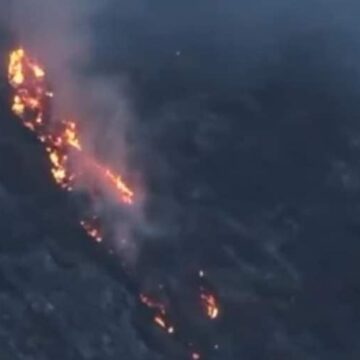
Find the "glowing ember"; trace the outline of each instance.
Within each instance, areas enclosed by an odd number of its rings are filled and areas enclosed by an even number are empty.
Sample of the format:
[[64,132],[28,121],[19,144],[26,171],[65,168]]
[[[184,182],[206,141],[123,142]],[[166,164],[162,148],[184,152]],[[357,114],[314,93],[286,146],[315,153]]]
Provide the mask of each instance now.
[[192,360],[199,360],[201,358],[199,353],[195,352],[193,353],[192,354]]
[[175,328],[169,322],[165,306],[161,303],[157,302],[153,300],[149,297],[143,294],[140,294],[140,301],[150,309],[152,309],[155,313],[153,320],[154,320],[154,323],[166,331],[170,334],[172,334],[175,332]]
[[155,315],[154,318],[154,323],[166,331],[167,333],[172,334],[176,331],[175,330],[173,326],[169,325],[167,319],[165,318],[165,314],[163,315]]
[[102,242],[103,238],[101,234],[99,229],[97,228],[95,224],[94,224],[89,221],[84,221],[84,220],[80,222],[81,226],[83,227],[87,234],[98,242]]
[[34,74],[36,78],[41,78],[45,76],[45,74],[44,70],[37,65],[35,64],[34,63],[32,68],[34,73]]
[[204,291],[203,290],[200,296],[202,305],[205,310],[206,314],[209,318],[213,320],[217,318],[219,316],[220,310],[219,306],[216,299],[214,295]]

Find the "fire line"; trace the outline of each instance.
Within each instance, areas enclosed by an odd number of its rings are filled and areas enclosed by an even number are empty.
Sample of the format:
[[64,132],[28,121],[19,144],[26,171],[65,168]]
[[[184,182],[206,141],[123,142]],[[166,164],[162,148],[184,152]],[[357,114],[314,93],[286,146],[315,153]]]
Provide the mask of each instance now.
[[[66,190],[71,191],[79,178],[96,177],[109,188],[114,190],[120,203],[131,205],[134,201],[134,192],[124,181],[121,175],[116,174],[113,170],[102,164],[93,156],[85,150],[80,140],[77,124],[73,121],[68,119],[63,119],[54,124],[47,123],[44,115],[50,98],[54,97],[54,93],[49,88],[46,81],[46,73],[42,66],[29,56],[24,49],[20,48],[10,54],[8,73],[9,82],[14,91],[12,110],[22,121],[25,126],[36,134],[37,138],[44,144],[51,166],[51,173],[56,183]],[[82,224],[89,235],[97,239],[101,237],[95,229],[89,232],[89,227]],[[75,158],[80,159],[82,166],[81,171],[76,169],[72,164]]]
[[[50,101],[55,95],[48,86],[45,69],[22,48],[18,48],[10,53],[8,71],[8,81],[14,91],[11,108],[14,114],[21,119],[24,126],[34,133],[38,139],[44,146],[50,165],[50,172],[56,184],[65,190],[72,191],[82,179],[93,178],[98,185],[102,185],[111,191],[112,198],[121,205],[130,206],[135,202],[135,192],[124,180],[122,176],[118,174],[112,169],[99,161],[89,152],[85,149],[80,139],[79,130],[75,121],[71,119],[62,119],[51,123],[46,115]],[[169,334],[175,334],[175,327],[170,321],[166,306],[144,294],[139,294],[139,301],[149,309],[153,311],[153,323]],[[103,241],[104,236],[98,218],[94,215],[88,216],[80,221],[80,225],[89,236],[99,243]],[[218,318],[220,311],[220,306],[215,296],[201,288],[200,297],[201,303],[205,313],[212,320]],[[190,353],[192,360],[197,360],[201,358],[199,351]],[[200,270],[199,274],[200,278],[205,276],[204,270]],[[75,166],[76,161],[81,163],[81,167]],[[87,189],[90,195],[93,189],[89,188]]]

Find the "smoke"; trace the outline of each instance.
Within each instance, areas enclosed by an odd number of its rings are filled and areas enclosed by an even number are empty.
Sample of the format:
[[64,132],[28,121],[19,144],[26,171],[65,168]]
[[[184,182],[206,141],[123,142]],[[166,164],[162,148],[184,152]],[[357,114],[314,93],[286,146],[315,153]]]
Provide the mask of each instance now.
[[[331,352],[333,340],[337,335],[348,345],[347,334],[328,334],[326,327],[337,328],[336,316],[340,316],[349,328],[353,326],[337,310],[335,286],[325,290],[327,297],[318,294],[326,277],[317,276],[322,264],[328,260],[338,269],[337,279],[347,279],[337,258],[323,252],[329,246],[319,238],[332,239],[331,243],[340,253],[347,246],[354,249],[354,243],[345,244],[325,225],[329,220],[339,234],[347,229],[346,220],[335,216],[340,201],[346,214],[352,211],[345,204],[349,196],[328,184],[337,160],[354,165],[351,159],[359,157],[359,152],[348,144],[359,132],[359,62],[358,25],[353,15],[360,6],[355,2],[325,1],[279,1],[257,2],[228,0],[220,2],[198,1],[169,2],[159,0],[150,4],[144,1],[114,1],[98,21],[96,49],[99,69],[109,75],[125,70],[136,84],[136,109],[140,114],[136,121],[136,138],[138,155],[152,193],[150,215],[163,231],[158,237],[166,238],[157,251],[147,251],[141,262],[144,274],[157,271],[175,281],[184,270],[200,263],[207,267],[227,305],[239,318],[229,320],[218,337],[224,341],[228,359],[281,357],[284,353],[296,359],[325,357]],[[314,328],[308,315],[312,311],[319,314],[320,329]],[[103,41],[121,29],[121,36]],[[297,329],[292,333],[288,328],[295,320]],[[176,285],[177,295],[186,286]],[[329,304],[323,311],[322,303]]]
[[89,57],[89,32],[87,28],[87,22],[94,10],[96,2],[92,1],[82,1],[78,2],[66,1],[62,2],[37,0],[32,0],[25,3],[20,1],[14,1],[12,11],[14,20],[13,29],[21,45],[25,46],[46,65],[52,82],[56,84],[57,98],[57,110],[66,114],[76,112],[76,101],[79,97],[78,90],[82,87],[76,82],[79,74],[76,70],[86,65]]
[[[25,3],[15,0],[12,7],[14,20],[13,29],[19,43],[23,45],[43,63],[47,70],[49,80],[55,91],[54,107],[55,117],[75,118],[84,123],[84,130],[89,132],[88,142],[96,146],[96,137],[106,144],[107,148],[115,147],[110,153],[116,154],[118,161],[125,160],[117,157],[125,152],[121,138],[121,130],[125,129],[127,121],[131,118],[131,112],[125,96],[121,88],[121,79],[118,75],[116,79],[103,76],[97,76],[90,69],[94,60],[92,51],[93,43],[93,34],[97,31],[92,22],[95,15],[99,13],[107,3],[99,0],[83,1],[74,1],[67,0],[61,3],[54,0],[30,0]],[[117,145],[114,141],[114,134],[110,135],[114,130],[114,123],[118,127],[116,137]]]
[[[13,2],[14,19],[13,30],[19,42],[45,66],[48,79],[55,92],[52,111],[52,117],[54,121],[61,119],[73,119],[80,124],[81,139],[89,151],[113,168],[121,170],[122,175],[124,175],[128,158],[126,142],[127,129],[132,118],[132,112],[124,91],[121,76],[112,78],[94,73],[91,69],[94,59],[92,54],[94,27],[93,18],[105,4],[101,1],[67,1],[63,2],[39,0],[32,0],[25,3],[18,1]],[[110,230],[116,242],[115,246],[119,246],[124,254],[127,253],[125,244],[129,243],[128,259],[133,258],[134,244],[130,244],[130,240],[124,240],[125,233],[129,235],[130,229],[116,230],[133,226],[124,224],[123,216],[112,209],[112,200],[105,197],[97,197],[96,203],[92,204],[92,209],[110,219],[114,224]],[[139,222],[141,218],[141,193],[139,189],[137,203],[126,222]],[[84,183],[77,185],[80,190],[86,189],[89,185],[85,178]],[[84,165],[80,162],[76,166],[80,168]],[[101,187],[106,188],[106,184],[97,184]],[[136,178],[132,177],[134,187]],[[111,192],[105,189],[112,196]]]

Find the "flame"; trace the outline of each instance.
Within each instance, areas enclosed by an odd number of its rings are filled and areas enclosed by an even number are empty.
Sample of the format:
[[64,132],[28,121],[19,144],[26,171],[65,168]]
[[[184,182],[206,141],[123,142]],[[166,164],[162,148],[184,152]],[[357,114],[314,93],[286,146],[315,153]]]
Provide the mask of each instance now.
[[[44,143],[51,167],[50,171],[56,183],[64,189],[71,191],[76,180],[82,177],[96,177],[107,187],[112,189],[117,198],[121,203],[130,204],[134,202],[134,193],[121,177],[108,167],[102,164],[88,152],[85,151],[80,139],[78,128],[74,121],[64,119],[57,123],[61,125],[57,127],[44,121],[44,115],[48,100],[54,96],[53,92],[49,90],[46,80],[46,73],[43,67],[28,55],[22,47],[11,52],[9,61],[8,74],[9,81],[15,92],[12,105],[12,112],[22,119],[24,126],[34,132],[40,141]],[[79,159],[84,166],[76,170],[72,164],[75,158]],[[90,230],[88,225],[85,229],[90,236],[95,229]],[[95,240],[100,238],[100,234],[94,234]]]
[[101,233],[98,227],[96,227],[96,225],[88,220],[83,220],[81,221],[80,222],[81,226],[83,227],[87,234],[98,242],[102,242],[103,238]]
[[21,48],[12,52],[10,56],[9,68],[8,75],[9,81],[12,86],[17,86],[21,85],[24,81],[24,77],[23,62],[25,54],[24,50]]
[[[8,80],[14,91],[11,108],[14,114],[22,120],[23,125],[33,132],[45,148],[49,161],[51,174],[56,184],[71,192],[79,179],[93,178],[97,184],[103,185],[114,199],[120,203],[129,205],[134,203],[135,193],[126,183],[121,175],[117,174],[114,170],[98,161],[83,145],[76,122],[68,119],[63,119],[51,124],[44,115],[47,111],[50,99],[54,97],[54,93],[49,88],[46,78],[46,71],[40,64],[29,56],[23,48],[19,48],[9,53]],[[175,328],[170,322],[166,306],[144,294],[139,294],[141,303],[153,311],[153,322],[169,334],[175,333]],[[215,296],[201,288],[201,302],[209,319],[215,319],[219,316],[220,308]],[[104,237],[100,228],[98,219],[93,215],[88,218],[81,220],[80,224],[86,233],[97,242],[102,242]],[[190,357],[194,360],[199,360],[201,356],[199,352],[192,352]],[[205,276],[205,272],[200,269],[199,274],[200,279]],[[92,184],[87,192],[93,193]],[[77,162],[81,164],[80,168],[73,163]]]
[[115,175],[110,169],[106,169],[105,171],[105,175],[108,180],[120,191],[122,195],[122,199],[125,203],[132,204],[134,195],[133,191],[128,187],[122,179],[120,175]]
[[75,148],[80,151],[82,150],[82,146],[81,146],[79,138],[78,139],[77,128],[76,123],[69,121],[69,122],[65,124],[67,125],[64,131],[64,139],[67,144]]
[[12,107],[12,111],[18,116],[23,116],[24,114],[25,109],[25,105],[21,99],[17,94],[14,98]]
[[144,294],[140,294],[140,301],[146,306],[154,311],[154,315],[153,320],[155,324],[165,330],[167,333],[172,334],[176,331],[175,330],[174,326],[170,324],[167,313],[166,308],[163,304],[152,299],[148,296]]
[[205,292],[202,288],[202,292],[200,295],[202,305],[208,317],[213,320],[217,318],[219,318],[218,317],[220,313],[220,307],[215,296],[209,292]]

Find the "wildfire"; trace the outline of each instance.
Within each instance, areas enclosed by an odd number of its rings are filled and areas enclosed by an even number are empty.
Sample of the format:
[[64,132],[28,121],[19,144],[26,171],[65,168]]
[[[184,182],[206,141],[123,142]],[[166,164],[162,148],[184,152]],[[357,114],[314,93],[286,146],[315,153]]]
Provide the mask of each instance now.
[[24,74],[23,63],[25,55],[25,54],[24,50],[20,48],[20,49],[13,51],[10,56],[9,69],[8,75],[10,84],[13,86],[17,86],[21,85],[24,81]]
[[28,58],[23,48],[19,48],[10,54],[9,71],[9,80],[12,86],[16,86],[21,85],[25,81],[25,77],[26,71],[30,70],[37,79],[41,79],[45,77],[45,72],[43,68],[34,61],[32,59]]
[[220,308],[218,303],[217,300],[214,295],[202,289],[202,291],[200,295],[201,302],[206,314],[211,320],[217,319],[220,313]]
[[[51,166],[51,173],[56,183],[63,188],[72,191],[74,182],[81,176],[95,176],[94,171],[95,167],[97,171],[96,176],[101,177],[104,184],[115,191],[118,195],[119,200],[123,203],[129,204],[133,204],[134,192],[125,183],[121,176],[116,174],[113,170],[103,165],[87,152],[86,152],[81,144],[76,122],[64,119],[57,122],[58,127],[44,121],[44,113],[49,99],[54,96],[53,92],[49,90],[46,80],[46,73],[42,66],[27,55],[24,49],[20,48],[10,54],[8,73],[9,82],[15,91],[13,99],[12,110],[16,115],[22,119],[24,125],[36,134],[38,138],[45,146]],[[76,156],[84,165],[80,173],[71,167],[71,163]],[[96,239],[100,236],[92,236]]]
[[82,145],[81,147],[80,141],[78,137],[76,123],[70,121],[66,123],[66,126],[64,132],[64,140],[66,144],[75,148],[80,151],[82,150]]
[[154,315],[153,320],[155,324],[165,330],[167,333],[172,334],[175,332],[175,328],[169,322],[165,306],[161,303],[155,301],[148,296],[144,294],[140,294],[140,301],[146,306],[154,311]]
[[105,175],[106,177],[121,193],[122,200],[126,203],[130,204],[133,203],[133,199],[134,195],[133,191],[125,184],[120,175],[115,175],[110,169],[106,169],[105,171]]
[[[91,153],[87,151],[81,140],[76,122],[68,119],[60,119],[55,122],[50,123],[46,115],[50,99],[54,97],[54,93],[49,88],[46,78],[46,73],[43,67],[28,55],[24,49],[20,48],[12,51],[9,58],[8,75],[8,80],[14,91],[11,108],[14,114],[22,120],[23,125],[32,131],[44,146],[49,161],[51,174],[56,184],[68,191],[72,191],[78,180],[89,178],[93,180],[86,190],[90,195],[96,192],[93,187],[95,183],[102,186],[112,199],[122,204],[130,205],[134,203],[135,194],[131,187],[127,185],[122,176],[118,174],[108,166],[103,164]],[[153,322],[169,334],[175,333],[175,328],[169,319],[167,308],[164,304],[156,301],[144,294],[139,294],[140,302],[153,312]],[[201,303],[208,317],[213,320],[219,316],[220,307],[215,296],[201,287]],[[90,216],[80,221],[80,225],[89,236],[99,243],[103,241],[104,236],[101,230],[99,219],[94,216]],[[200,353],[192,351],[191,356],[193,360],[200,360]],[[200,279],[205,276],[205,272],[200,269],[199,274]]]

